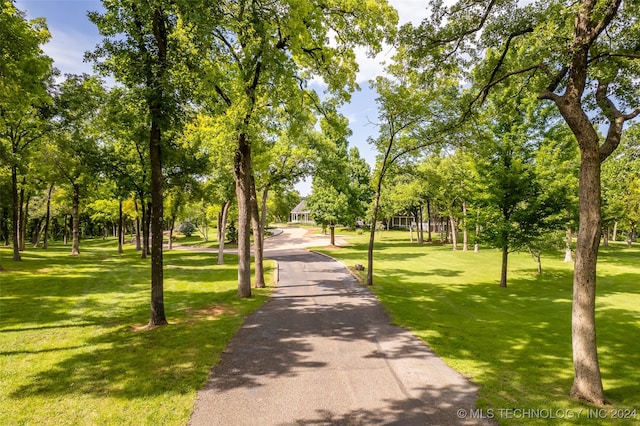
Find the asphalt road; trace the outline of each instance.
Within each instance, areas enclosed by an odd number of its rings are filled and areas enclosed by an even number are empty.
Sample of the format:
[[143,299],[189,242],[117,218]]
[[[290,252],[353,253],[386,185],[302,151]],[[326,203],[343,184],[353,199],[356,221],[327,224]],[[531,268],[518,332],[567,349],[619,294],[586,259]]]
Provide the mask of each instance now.
[[279,283],[271,299],[248,319],[223,354],[221,363],[212,370],[209,382],[198,395],[198,400],[190,421],[190,425],[365,425],[386,424],[409,425],[460,425],[483,424],[479,421],[458,416],[459,409],[469,413],[476,399],[476,387],[450,368],[421,342],[403,329],[389,325],[389,317],[369,290],[359,285],[342,264],[324,256],[286,245],[295,239],[287,232],[277,237],[282,243],[271,242],[267,256],[279,262]]

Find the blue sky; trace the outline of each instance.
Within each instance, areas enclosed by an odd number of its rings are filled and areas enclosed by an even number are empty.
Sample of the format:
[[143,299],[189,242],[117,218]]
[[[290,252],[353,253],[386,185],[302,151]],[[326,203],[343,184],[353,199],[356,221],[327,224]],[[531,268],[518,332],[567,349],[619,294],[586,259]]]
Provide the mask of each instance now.
[[[56,67],[63,73],[92,73],[92,64],[83,62],[83,53],[93,49],[101,41],[96,26],[87,19],[87,11],[101,10],[101,0],[16,0],[16,6],[26,12],[28,18],[45,17],[52,36],[51,41],[43,48],[47,54],[54,59]],[[392,53],[391,48],[387,48],[375,58],[366,58],[363,50],[357,55],[361,70],[358,74],[358,82],[361,87],[361,91],[354,93],[350,103],[342,108],[342,113],[349,118],[352,135],[349,141],[351,146],[357,146],[363,158],[373,166],[377,152],[366,142],[368,138],[377,134],[377,127],[370,122],[376,122],[377,110],[375,101],[376,95],[369,87],[369,80],[382,73],[381,61],[390,59]],[[426,16],[426,0],[388,0],[398,11],[401,23],[411,22],[418,23]],[[302,183],[296,187],[304,195],[311,191],[309,183]]]

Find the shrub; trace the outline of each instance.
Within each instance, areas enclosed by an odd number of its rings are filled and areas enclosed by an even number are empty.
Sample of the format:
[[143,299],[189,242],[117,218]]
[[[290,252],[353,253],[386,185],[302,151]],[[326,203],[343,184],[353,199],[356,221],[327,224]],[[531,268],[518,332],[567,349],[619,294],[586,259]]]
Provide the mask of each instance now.
[[194,232],[195,232],[196,228],[194,224],[189,221],[185,221],[180,224],[178,228],[178,231],[187,237],[191,237]]

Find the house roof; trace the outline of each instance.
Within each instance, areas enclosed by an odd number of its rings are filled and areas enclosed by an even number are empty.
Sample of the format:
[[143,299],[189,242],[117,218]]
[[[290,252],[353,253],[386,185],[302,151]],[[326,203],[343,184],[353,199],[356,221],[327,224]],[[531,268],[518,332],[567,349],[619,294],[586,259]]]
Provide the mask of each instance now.
[[306,200],[302,200],[297,206],[292,209],[291,213],[309,213],[310,211],[306,204]]

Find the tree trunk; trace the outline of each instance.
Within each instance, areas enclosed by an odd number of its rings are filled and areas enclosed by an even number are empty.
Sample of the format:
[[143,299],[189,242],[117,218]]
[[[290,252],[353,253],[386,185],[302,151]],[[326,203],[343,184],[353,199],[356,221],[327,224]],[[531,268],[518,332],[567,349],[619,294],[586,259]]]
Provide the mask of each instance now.
[[151,227],[151,311],[149,327],[166,325],[167,323],[164,306],[163,279],[163,184],[161,147],[161,131],[155,119],[151,124],[149,148],[150,148],[151,188],[151,204],[152,208],[150,217]]
[[428,237],[427,242],[431,243],[433,241],[432,238],[432,220],[431,215],[430,200],[427,200],[427,211],[428,219],[427,217],[428,231]]
[[[141,227],[140,214],[138,204],[134,196],[134,204],[136,212],[135,225],[135,239],[136,251],[138,251],[142,249],[141,244],[141,237],[140,233],[141,231]],[[144,211],[143,214],[144,216]]]
[[614,241],[615,242],[617,238],[618,226],[618,221],[615,221],[614,224],[613,228],[612,241]]
[[25,190],[25,179],[23,178],[19,194],[19,203],[18,226],[18,235],[17,233],[19,251],[24,251],[25,247],[24,240],[24,230],[26,226],[25,210],[24,206]]
[[539,253],[536,257],[537,265],[537,274],[540,275],[542,274],[541,255]]
[[506,288],[507,286],[507,278],[508,256],[508,246],[505,245],[502,249],[502,263],[501,270],[500,287],[502,288]]
[[45,223],[43,233],[43,249],[48,249],[48,238],[50,223],[51,201],[51,197],[53,189],[53,185],[50,185],[49,187],[46,204],[46,210]]
[[238,298],[244,298],[251,297],[250,233],[251,219],[251,148],[246,133],[240,132],[234,158],[234,174],[238,207]]
[[421,205],[418,210],[419,217],[418,226],[417,233],[418,231],[418,244],[424,244],[424,240],[423,219],[423,210]]
[[0,224],[1,228],[0,233],[0,239],[3,241],[5,246],[9,246],[11,241],[9,233],[10,226],[9,223],[9,215],[8,213],[9,209],[4,208],[0,206]]
[[464,201],[462,202],[463,216],[463,251],[468,251],[468,241],[467,222],[467,209],[466,202]]
[[147,232],[146,235],[146,250],[147,256],[152,254],[151,239],[152,241],[152,220],[153,200],[148,202],[147,203],[147,209],[145,223],[144,225]]
[[169,232],[168,249],[171,250],[173,249],[173,235],[175,224],[176,217],[172,216],[170,219],[169,228]]
[[119,214],[117,227],[118,249],[118,253],[123,253],[123,238],[124,240],[123,230],[124,226],[123,225],[123,210],[122,208],[123,204],[122,199],[119,199]]
[[24,205],[24,210],[21,228],[21,241],[20,243],[22,252],[26,249],[26,238],[29,219],[29,207],[31,195],[30,193],[27,193]]
[[261,222],[259,214],[258,202],[255,185],[255,179],[253,175],[251,175],[251,181],[250,185],[251,195],[251,219],[254,238],[254,262],[255,288],[265,288],[266,286],[264,276],[263,253],[263,242],[261,229]]
[[447,224],[448,220],[447,218],[442,218],[440,219],[441,229],[440,234],[441,242],[445,244],[449,242],[449,228]]
[[564,262],[566,263],[573,262],[572,243],[572,232],[571,228],[567,227],[566,231],[565,246],[565,255]]
[[330,226],[330,244],[331,246],[335,246],[335,226],[336,225],[332,224]]
[[458,248],[458,244],[457,227],[455,218],[453,216],[449,216],[451,227],[450,226],[451,230],[452,250],[457,252]]
[[78,185],[73,185],[72,217],[72,244],[71,255],[80,255],[79,246],[79,209],[80,193],[80,189]]
[[[260,228],[262,241],[264,242],[266,226],[267,224],[267,202],[269,193],[270,185],[266,185],[263,189],[261,204],[261,212],[260,216],[261,220],[261,224]],[[264,251],[264,243],[262,248]]]
[[231,204],[231,200],[227,200],[224,205],[221,216],[221,221],[218,222],[218,239],[219,243],[218,256],[218,264],[220,265],[224,264],[224,248],[225,242],[226,226],[228,214]]
[[69,222],[67,218],[67,217],[66,213],[64,217],[63,230],[63,244],[66,246],[68,244],[69,236],[69,231],[70,227],[69,226]]
[[142,215],[140,221],[142,238],[141,257],[143,259],[147,258],[148,253],[149,249],[149,224],[148,215],[147,204],[144,198],[144,194],[140,193],[139,195],[140,199],[140,207]]
[[480,216],[479,209],[477,211],[476,217],[475,236],[474,248],[474,252],[477,253],[479,252],[479,237],[480,229],[479,220]]
[[608,224],[604,227],[603,234],[603,245],[604,247],[608,247],[609,245],[609,226]]
[[13,244],[13,261],[21,261],[21,256],[19,250],[19,217],[20,213],[18,192],[17,173],[17,165],[13,164],[12,167],[12,222]]
[[579,221],[574,272],[572,318],[572,339],[574,374],[574,382],[570,393],[573,397],[590,401],[596,404],[604,404],[605,402],[597,352],[595,315],[596,269],[601,226],[601,200],[600,157],[597,141],[592,149],[581,148],[581,163],[579,177]]
[[373,204],[371,224],[370,225],[370,238],[368,247],[367,272],[367,279],[366,284],[369,286],[373,285],[373,257],[375,238],[376,225],[379,207],[379,203],[381,191],[382,179],[382,172],[378,178],[376,191]]
[[36,218],[34,221],[32,236],[33,247],[35,248],[39,247],[42,233],[44,229],[44,221],[45,220]]

